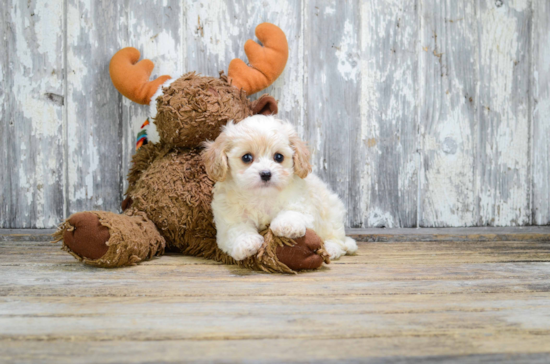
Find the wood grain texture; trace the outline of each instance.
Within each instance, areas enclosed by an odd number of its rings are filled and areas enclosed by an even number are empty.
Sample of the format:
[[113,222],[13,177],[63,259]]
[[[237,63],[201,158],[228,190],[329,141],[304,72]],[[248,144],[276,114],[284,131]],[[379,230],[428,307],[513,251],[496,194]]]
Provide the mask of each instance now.
[[[304,300],[298,297],[285,305],[282,298],[245,299],[223,298],[219,300],[202,298],[169,298],[162,300],[147,298],[98,298],[94,299],[78,298],[53,299],[49,297],[38,300],[32,297],[4,298],[0,303],[2,310],[10,313],[0,317],[0,342],[10,339],[17,341],[51,340],[94,341],[153,341],[176,340],[180,341],[278,339],[293,339],[297,340],[357,338],[429,336],[447,335],[454,329],[467,326],[469,335],[500,334],[536,333],[548,336],[548,322],[541,313],[548,301],[549,295],[540,294],[516,299],[485,300],[475,295],[470,296],[478,300],[470,304],[453,303],[442,297],[443,304],[435,305],[426,300],[389,299],[371,298],[346,299],[338,302],[332,298]],[[534,319],[522,320],[520,329],[514,319],[527,316],[534,312],[540,323]],[[216,312],[217,324],[212,324],[212,312]],[[401,326],[395,324],[402,320],[407,323]],[[295,324],[308,320],[309,325]],[[31,333],[26,325],[34,327]],[[79,310],[71,309],[78,304]],[[158,309],[151,310],[152,305]]]
[[476,118],[477,86],[476,64],[477,56],[477,40],[475,8],[474,1],[434,1],[422,2],[421,9],[420,61],[419,68],[421,73],[418,96],[419,114],[419,135],[421,147],[421,182],[419,208],[419,226],[471,226],[477,224],[475,164],[477,150],[476,141],[477,122]]
[[549,242],[450,242],[361,243],[357,255],[343,258],[320,270],[294,276],[265,274],[215,263],[192,257],[167,256],[132,267],[110,270],[84,266],[52,244],[43,242],[3,242],[0,246],[0,355],[4,362],[71,362],[79,358],[93,362],[105,360],[118,363],[202,361],[309,362],[404,362],[428,360],[442,362],[543,362],[549,358],[550,318],[547,311],[550,300]]
[[76,0],[67,0],[67,95],[66,99],[67,127],[67,215],[80,211],[98,209],[119,212],[122,193],[122,182],[125,177],[122,168],[122,128],[121,117],[122,97],[112,85],[108,70],[110,58],[121,46],[117,36],[121,30],[120,21],[122,14],[121,3],[108,1]]
[[361,198],[358,213],[362,215],[363,226],[374,227],[412,227],[417,225],[418,168],[417,139],[417,114],[416,89],[418,81],[418,33],[417,0],[404,1],[378,1],[362,2],[361,9],[362,46],[361,65],[361,137],[360,146],[363,156],[360,188]]
[[532,15],[533,13],[531,43],[531,61],[532,67],[530,71],[531,81],[531,88],[532,132],[531,138],[532,158],[531,163],[533,183],[532,188],[532,223],[539,225],[550,224],[550,93],[550,5],[548,1],[542,0],[532,0]]
[[304,53],[305,67],[305,109],[306,127],[305,134],[312,154],[313,170],[341,197],[348,211],[348,226],[359,227],[363,224],[362,208],[358,202],[361,201],[361,177],[364,161],[360,154],[361,148],[361,115],[360,111],[361,69],[361,38],[360,1],[346,1],[345,6],[320,1],[308,0],[304,2],[304,44],[308,45]]
[[506,241],[516,240],[531,241],[550,241],[550,227],[544,226],[530,226],[528,227],[513,227],[499,228],[495,227],[443,228],[431,228],[413,229],[409,228],[395,229],[378,229],[374,228],[360,229],[347,229],[345,234],[359,241],[393,242],[434,241],[499,241],[497,240]]
[[530,203],[529,146],[529,79],[529,59],[531,19],[532,13],[528,1],[501,1],[486,0],[477,2],[477,8],[479,39],[478,59],[479,75],[479,92],[477,110],[479,119],[477,169],[479,209],[478,225],[509,226],[529,224],[531,218]]
[[47,4],[40,1],[14,1],[3,4],[2,9],[2,86],[2,118],[0,124],[2,139],[2,152],[0,160],[0,227],[41,228],[54,226],[63,216],[63,148],[64,142],[62,135],[64,95],[63,70],[63,1],[52,1]]
[[[9,29],[8,24],[9,14],[8,7],[5,7],[0,10],[0,39],[4,52],[0,52],[0,75],[1,79],[0,98],[0,143],[5,146],[8,145],[8,138],[10,119],[10,111],[8,90],[9,78],[8,80],[9,73],[8,69],[9,65],[9,56],[11,52],[8,52],[9,47],[8,32]],[[5,227],[9,227],[9,215],[12,196],[11,191],[10,173],[7,173],[9,156],[8,148],[0,148],[0,192],[0,226]]]
[[[515,353],[514,347],[518,342],[525,343],[526,338],[522,335],[505,334],[496,336],[491,335],[465,338],[444,336],[426,337],[403,337],[393,341],[381,337],[350,339],[312,340],[280,339],[276,340],[231,340],[209,341],[152,341],[146,342],[136,341],[114,342],[20,341],[11,342],[9,346],[0,344],[0,353],[7,363],[17,363],[30,357],[42,363],[74,363],[76,357],[80,363],[110,362],[115,363],[136,363],[143,362],[158,363],[203,362],[227,361],[242,362],[253,361],[259,363],[286,363],[313,362],[336,363],[375,363],[384,364],[393,363],[434,362],[446,364],[480,363],[546,364],[550,358],[545,346],[547,337],[529,337],[529,345],[522,354]],[[422,354],[417,351],[418,347],[424,348]],[[450,348],[455,354],[449,355]],[[473,354],[463,354],[467,351]]]

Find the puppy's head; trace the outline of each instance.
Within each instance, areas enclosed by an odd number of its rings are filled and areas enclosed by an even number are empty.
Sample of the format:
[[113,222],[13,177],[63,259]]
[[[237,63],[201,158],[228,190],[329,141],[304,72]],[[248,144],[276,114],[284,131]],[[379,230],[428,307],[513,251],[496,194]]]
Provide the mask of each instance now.
[[250,190],[259,189],[273,189],[282,190],[289,184],[294,174],[304,179],[312,169],[309,160],[309,151],[306,145],[298,136],[293,126],[272,116],[255,115],[245,119],[237,124],[231,122],[226,125],[218,138],[213,142],[208,142],[204,144],[203,158],[209,177],[215,181],[224,181],[229,175],[239,188]]

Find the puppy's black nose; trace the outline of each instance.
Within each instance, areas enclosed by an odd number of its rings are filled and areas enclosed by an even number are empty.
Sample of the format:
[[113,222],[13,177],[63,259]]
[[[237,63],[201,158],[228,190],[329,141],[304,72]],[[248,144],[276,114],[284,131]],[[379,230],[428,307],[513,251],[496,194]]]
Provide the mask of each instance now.
[[272,175],[270,171],[266,170],[264,170],[259,173],[262,180],[265,181],[269,181],[271,179],[271,175]]

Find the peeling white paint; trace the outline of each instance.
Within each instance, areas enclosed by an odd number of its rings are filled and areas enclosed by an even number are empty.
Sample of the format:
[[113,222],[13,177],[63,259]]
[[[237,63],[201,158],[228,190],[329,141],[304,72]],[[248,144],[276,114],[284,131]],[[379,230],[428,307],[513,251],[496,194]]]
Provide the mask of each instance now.
[[[62,120],[62,107],[58,100],[62,98],[62,30],[61,26],[62,8],[55,4],[17,2],[12,4],[7,16],[6,28],[11,29],[13,37],[5,38],[6,41],[14,41],[8,45],[9,63],[0,65],[2,74],[7,76],[1,93],[9,98],[9,104],[2,111],[3,120],[6,124],[4,131],[7,135],[9,160],[0,161],[0,173],[8,173],[13,176],[9,181],[9,186],[1,186],[11,189],[10,204],[5,207],[9,214],[8,219],[0,221],[0,227],[15,227],[26,228],[47,226],[47,218],[56,211],[57,205],[50,202],[50,196],[58,197],[59,175],[51,175],[50,171],[57,171],[60,167],[60,146],[62,142],[60,135]],[[4,112],[10,111],[10,119],[4,117]],[[55,95],[50,101],[47,95]],[[55,164],[49,163],[54,158]]]
[[326,8],[325,6],[324,14],[327,15],[331,15],[335,13],[335,8],[333,7],[327,6]]
[[[201,46],[196,50],[207,53],[208,59],[217,60],[217,68],[226,70],[232,58],[234,42],[239,42],[242,48],[246,40],[242,36],[243,32],[245,33],[250,29],[241,29],[233,18],[230,18],[230,12],[225,1],[217,0],[209,2],[206,7],[203,4],[195,3],[189,6],[187,16],[189,35],[194,37],[195,46]],[[208,67],[198,64],[199,68],[195,70],[204,74],[208,74]],[[245,54],[241,49],[240,54]],[[191,56],[197,57],[197,54]]]
[[338,59],[338,63],[337,67],[344,80],[356,81],[360,70],[357,54],[358,52],[357,30],[355,30],[351,21],[347,20],[344,24],[344,31],[339,45],[336,51],[336,55]]
[[512,0],[508,2],[508,6],[512,9],[519,12],[527,10],[529,6],[529,1],[527,0]]
[[521,225],[529,222],[531,213],[529,209],[529,180],[528,169],[530,156],[529,145],[529,124],[527,106],[527,86],[522,92],[517,88],[530,78],[526,75],[523,79],[518,72],[522,69],[529,70],[523,57],[526,52],[527,43],[525,37],[521,37],[528,21],[526,16],[529,12],[525,2],[517,1],[509,4],[519,12],[503,11],[504,5],[497,9],[491,4],[480,12],[481,24],[480,43],[481,75],[483,82],[480,87],[482,119],[486,124],[487,143],[483,146],[488,165],[483,167],[488,169],[485,179],[479,179],[480,197],[479,215],[482,223],[499,226],[506,225]]
[[[365,162],[365,166],[361,176],[361,208],[364,212],[364,226],[416,226],[416,206],[418,163],[415,145],[408,141],[416,139],[416,118],[414,106],[417,99],[417,84],[414,77],[417,67],[416,63],[415,44],[417,36],[414,22],[406,21],[408,14],[403,14],[403,8],[408,8],[413,4],[399,1],[376,2],[362,2],[361,11],[361,19],[370,19],[361,23],[361,59],[360,68],[361,90],[361,139]],[[400,27],[396,26],[398,18],[401,22]],[[387,177],[387,173],[392,173],[392,178]],[[396,48],[396,52],[392,52],[389,48]]]
[[379,227],[392,228],[397,227],[390,212],[383,211],[377,208],[373,208],[375,209],[371,209],[367,212],[367,216],[366,220],[369,227]]
[[52,34],[59,34],[61,29],[63,28],[63,1],[57,1],[48,2],[44,1],[37,1],[34,11],[34,26],[36,30],[36,34],[38,47],[38,52],[46,56],[48,63],[55,64],[59,55],[61,36],[54,42],[51,38]]

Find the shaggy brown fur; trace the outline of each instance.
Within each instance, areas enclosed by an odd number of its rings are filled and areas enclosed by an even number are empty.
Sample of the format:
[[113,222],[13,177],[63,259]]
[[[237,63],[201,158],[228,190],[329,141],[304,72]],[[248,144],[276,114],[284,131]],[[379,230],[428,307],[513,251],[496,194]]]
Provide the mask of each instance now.
[[176,148],[153,161],[149,167],[144,171],[130,195],[133,201],[132,207],[147,214],[155,224],[161,233],[166,239],[169,246],[190,255],[200,255],[201,246],[210,245],[212,240],[215,242],[216,231],[213,222],[213,218],[210,206],[212,197],[213,182],[207,177],[200,153],[200,149],[182,149]]
[[220,75],[220,79],[196,75],[193,71],[184,75],[172,83],[163,91],[163,95],[157,98],[157,115],[155,122],[162,141],[168,145],[182,147],[195,147],[205,140],[213,140],[221,133],[221,127],[231,120],[237,122],[253,114],[245,91],[240,91],[228,84],[226,76]]

